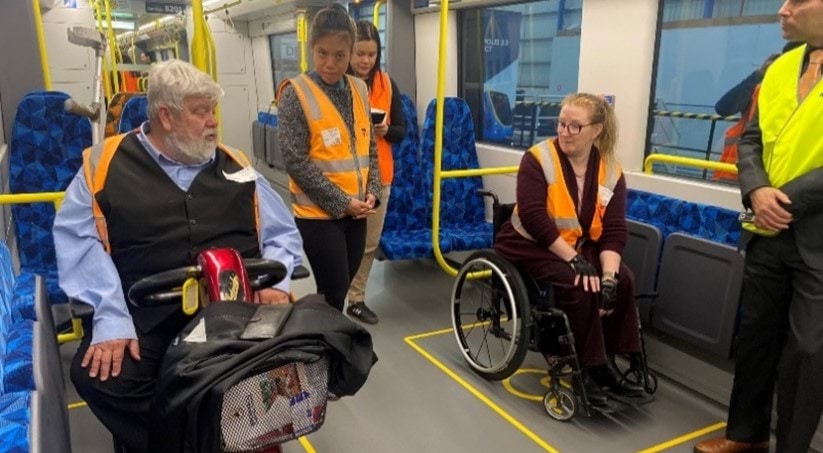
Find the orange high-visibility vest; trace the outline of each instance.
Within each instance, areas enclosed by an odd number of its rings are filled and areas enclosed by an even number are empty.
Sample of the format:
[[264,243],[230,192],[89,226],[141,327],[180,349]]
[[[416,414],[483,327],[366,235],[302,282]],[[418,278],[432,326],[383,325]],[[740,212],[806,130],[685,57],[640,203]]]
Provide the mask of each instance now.
[[[351,87],[354,124],[353,129],[355,136],[351,136],[348,126],[332,102],[319,86],[305,73],[287,81],[293,86],[300,102],[308,124],[310,133],[309,160],[322,171],[323,175],[352,198],[365,201],[369,170],[369,155],[372,124],[368,104],[368,92],[365,84],[362,80],[346,75],[345,80]],[[289,182],[292,204],[295,217],[313,219],[330,219],[330,215],[311,200],[290,177]],[[280,88],[280,95],[285,87],[285,82]]]
[[[750,105],[748,111],[742,116],[740,120],[728,129],[725,134],[724,148],[719,160],[724,163],[737,164],[738,158],[738,144],[740,139],[745,131],[747,123],[751,120],[756,110],[760,85],[757,85],[753,92]],[[714,171],[712,178],[715,181],[737,181],[737,174],[720,171]]]
[[[123,139],[131,132],[110,137],[83,151],[83,170],[86,183],[92,198],[92,211],[97,231],[103,246],[107,253],[111,253],[108,231],[106,220],[97,199],[97,194],[102,191],[105,187],[109,166]],[[218,144],[216,152],[224,152],[241,167],[251,167],[251,164],[243,152],[231,149],[223,144]],[[260,217],[257,192],[255,190],[254,199],[255,225],[259,236],[260,232]]]
[[[380,109],[386,112],[386,124],[390,124],[390,114],[392,95],[393,95],[391,81],[388,75],[381,71],[377,71],[373,80],[369,97],[371,107]],[[379,137],[375,136],[378,150],[378,161],[381,177],[381,181],[383,185],[390,185],[393,180],[394,167],[392,151],[392,144],[383,137]]]
[[[559,153],[552,140],[547,140],[532,147],[529,151],[540,163],[548,185],[547,192],[547,213],[554,222],[558,229],[562,238],[572,247],[576,247],[583,234],[582,227],[577,214],[572,196],[568,189],[564,179]],[[599,186],[598,198],[587,238],[596,241],[601,237],[603,228],[602,219],[615,187],[623,172],[616,160],[612,159],[608,162],[601,158],[598,179]],[[524,237],[531,240],[536,240],[524,229],[516,205],[511,221],[514,228]]]

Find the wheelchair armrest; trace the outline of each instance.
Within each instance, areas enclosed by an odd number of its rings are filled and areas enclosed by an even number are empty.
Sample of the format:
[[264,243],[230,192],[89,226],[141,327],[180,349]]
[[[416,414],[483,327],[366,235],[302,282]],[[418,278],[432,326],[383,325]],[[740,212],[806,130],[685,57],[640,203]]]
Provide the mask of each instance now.
[[299,265],[294,268],[291,278],[293,280],[298,280],[307,278],[311,275],[308,269],[301,265]]
[[86,319],[91,319],[94,313],[94,307],[91,305],[83,302],[76,299],[70,298],[69,301],[69,308],[71,313],[71,317],[77,319],[85,320]]

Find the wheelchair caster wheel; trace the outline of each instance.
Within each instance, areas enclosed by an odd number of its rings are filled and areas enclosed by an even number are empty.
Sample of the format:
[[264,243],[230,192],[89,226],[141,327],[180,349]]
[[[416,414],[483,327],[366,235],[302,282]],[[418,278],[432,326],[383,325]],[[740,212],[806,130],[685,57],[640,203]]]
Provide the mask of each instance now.
[[570,390],[564,387],[561,387],[547,392],[543,399],[544,408],[549,416],[558,421],[567,421],[573,418],[577,410],[577,400],[575,394]]
[[633,371],[629,369],[624,375],[624,379],[631,384],[642,386],[646,392],[650,395],[654,394],[658,388],[658,380],[655,374],[649,370],[646,376],[645,383],[644,380],[642,371],[638,370]]

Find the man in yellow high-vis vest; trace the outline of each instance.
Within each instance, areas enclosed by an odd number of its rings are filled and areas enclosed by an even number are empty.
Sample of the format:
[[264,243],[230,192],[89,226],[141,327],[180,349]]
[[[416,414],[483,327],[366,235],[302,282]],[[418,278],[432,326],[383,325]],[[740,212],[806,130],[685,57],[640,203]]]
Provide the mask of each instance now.
[[739,329],[735,376],[725,437],[701,442],[694,449],[698,452],[768,451],[774,387],[777,380],[777,452],[807,452],[823,412],[823,233],[823,114],[823,83],[820,76],[823,63],[823,0],[786,0],[779,12],[783,38],[805,42],[802,46],[779,57],[767,71],[760,92],[757,113],[747,127],[739,146],[739,179],[744,204],[754,212],[753,221],[744,223],[743,243],[748,245],[744,275],[742,302],[742,317]]

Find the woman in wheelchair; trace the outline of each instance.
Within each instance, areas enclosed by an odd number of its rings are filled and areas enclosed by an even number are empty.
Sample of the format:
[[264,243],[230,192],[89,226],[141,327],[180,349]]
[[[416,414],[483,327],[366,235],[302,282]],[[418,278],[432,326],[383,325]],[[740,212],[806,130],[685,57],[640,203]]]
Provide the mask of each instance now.
[[510,220],[503,225],[495,240],[495,251],[527,272],[538,282],[549,283],[554,289],[558,308],[565,312],[574,337],[582,372],[581,380],[592,406],[607,404],[609,395],[624,397],[641,396],[644,387],[625,381],[610,356],[614,354],[635,354],[641,351],[639,324],[633,293],[633,274],[621,261],[621,253],[627,241],[627,229],[625,220],[626,184],[615,155],[617,127],[613,109],[602,99],[593,94],[571,94],[563,101],[557,127],[558,136],[533,146],[522,158],[517,177],[516,206]]

